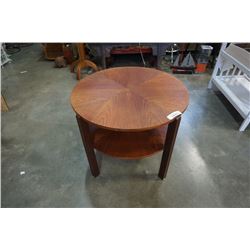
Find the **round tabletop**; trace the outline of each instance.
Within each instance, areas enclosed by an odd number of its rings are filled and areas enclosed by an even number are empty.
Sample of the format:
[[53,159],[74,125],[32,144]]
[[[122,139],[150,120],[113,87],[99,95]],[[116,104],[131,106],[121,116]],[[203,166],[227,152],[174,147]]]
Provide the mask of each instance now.
[[156,128],[169,123],[170,121],[167,117],[170,113],[177,111],[184,112],[188,106],[189,96],[187,89],[182,82],[171,75],[155,69],[140,67],[118,67],[104,70],[95,73],[85,78],[78,83],[73,90],[71,96],[71,104],[75,112],[86,121],[100,127],[112,130],[125,131],[141,131]]

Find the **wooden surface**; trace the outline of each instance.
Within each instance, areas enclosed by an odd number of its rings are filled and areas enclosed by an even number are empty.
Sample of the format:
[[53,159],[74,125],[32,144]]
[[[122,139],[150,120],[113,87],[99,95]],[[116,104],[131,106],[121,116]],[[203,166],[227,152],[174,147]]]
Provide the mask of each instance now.
[[1,96],[1,111],[4,111],[5,112],[9,110],[7,103],[4,98],[2,94]]
[[55,60],[56,57],[63,56],[63,54],[64,44],[62,43],[45,43],[43,44],[42,44],[44,52],[45,58],[49,60]]
[[163,151],[162,158],[158,175],[162,180],[165,178],[168,170],[174,146],[180,123],[181,120],[181,116],[179,116],[171,122],[168,126],[167,135],[166,133],[164,147]]
[[116,48],[116,47],[111,49],[110,54],[113,55],[132,54],[141,54],[139,53],[146,54],[152,54],[152,48],[150,47],[140,46],[142,47],[138,46],[131,46],[129,47],[123,47],[119,48],[121,47]]
[[98,69],[96,65],[96,64],[91,61],[86,59],[85,50],[85,45],[82,43],[78,43],[77,45],[78,53],[79,57],[78,60],[77,60],[73,62],[72,63],[70,67],[71,72],[74,72],[74,68],[77,67],[77,80],[80,80],[81,78],[81,70],[84,68],[90,67],[91,68],[95,71],[99,70]]
[[83,121],[80,117],[76,115],[76,118],[79,128],[85,150],[89,163],[91,172],[94,177],[98,176],[100,173],[94,150],[93,139],[93,134],[91,133],[91,129],[88,123]]
[[123,131],[143,131],[159,127],[170,122],[166,116],[172,112],[177,110],[183,113],[187,107],[189,99],[188,91],[181,81],[166,73],[152,68],[134,67],[121,67],[117,68],[113,68],[97,72],[85,78],[78,83],[72,92],[71,99],[71,103],[73,108],[76,113],[85,120],[97,126],[112,130]]
[[108,130],[100,128],[94,132],[94,148],[108,155],[120,158],[127,159],[137,159],[152,155],[153,154],[162,150],[164,145],[165,138],[167,129],[167,125],[160,128],[147,131],[135,132],[121,132]]
[[87,77],[78,83],[72,92],[71,99],[71,103],[76,115],[78,124],[90,167],[92,175],[96,177],[100,174],[99,168],[94,151],[94,148],[106,154],[116,157],[128,159],[133,159],[142,158],[153,154],[163,149],[163,154],[158,175],[161,179],[165,178],[169,165],[181,117],[180,114],[172,120],[168,120],[167,115],[175,111],[180,111],[183,113],[187,107],[189,98],[186,87],[178,80],[174,77],[166,73],[154,69],[138,67],[121,67],[100,71]]

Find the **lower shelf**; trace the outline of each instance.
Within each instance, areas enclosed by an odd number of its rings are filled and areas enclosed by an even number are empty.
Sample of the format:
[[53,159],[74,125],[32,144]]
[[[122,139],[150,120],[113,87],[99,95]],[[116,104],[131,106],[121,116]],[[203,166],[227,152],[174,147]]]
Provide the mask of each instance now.
[[164,144],[167,128],[167,126],[160,128],[146,131],[138,132],[124,132],[112,131],[98,128],[94,132],[94,145],[95,149],[104,153],[111,156],[126,159],[136,159],[146,157],[151,155],[162,150]]
[[249,99],[250,93],[250,82],[247,78],[246,76],[242,75],[238,76],[216,76],[214,79],[215,84],[220,91],[222,92],[232,105],[236,108],[243,118],[247,117],[250,111],[250,103]]

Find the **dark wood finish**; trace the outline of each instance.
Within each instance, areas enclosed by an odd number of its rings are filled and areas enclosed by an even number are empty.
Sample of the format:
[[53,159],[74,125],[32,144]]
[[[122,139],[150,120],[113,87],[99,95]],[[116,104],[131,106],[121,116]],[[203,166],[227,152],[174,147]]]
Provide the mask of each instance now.
[[71,96],[71,103],[74,110],[77,114],[87,121],[97,126],[111,130],[124,131],[143,131],[167,125],[170,121],[165,117],[171,113],[178,110],[183,113],[187,107],[189,98],[187,90],[181,81],[169,74],[155,69],[140,67],[118,67],[100,71],[81,80],[74,89]]
[[178,117],[168,125],[168,128],[165,141],[162,157],[161,163],[158,175],[161,179],[164,179],[166,176],[168,169],[174,146],[178,130],[181,119],[180,115],[179,117]]
[[160,45],[158,42],[157,47],[157,69],[161,69],[160,65],[161,63],[160,49]]
[[62,43],[44,43],[42,44],[44,53],[46,59],[51,60],[55,60],[56,57],[63,56],[64,46],[64,44]]
[[80,132],[85,150],[88,160],[91,172],[94,177],[97,177],[100,173],[96,158],[93,145],[93,139],[89,124],[83,120],[77,114],[76,117]]
[[103,44],[101,46],[101,50],[102,64],[103,69],[106,69],[106,63],[105,48]]
[[68,45],[69,46],[65,46],[64,49],[64,59],[66,60],[67,64],[72,64],[73,60],[74,60],[73,58],[73,54],[72,47]]
[[74,72],[74,68],[77,67],[77,80],[80,80],[81,78],[81,71],[84,67],[85,68],[89,67],[96,71],[98,70],[96,64],[91,61],[87,59],[86,58],[85,51],[85,47],[83,43],[78,43],[77,46],[79,57],[79,59],[73,62],[70,67],[71,72]]
[[149,156],[153,154],[162,150],[164,145],[165,138],[167,129],[167,126],[162,127],[162,128],[145,131],[137,132],[121,132],[108,130],[100,128],[94,132],[94,146],[97,150],[109,155],[120,158],[127,159],[137,159]]
[[146,54],[152,54],[153,51],[151,47],[141,46],[131,46],[127,47],[116,47],[111,49],[110,54],[112,55],[116,55],[133,54],[141,54],[139,53]]

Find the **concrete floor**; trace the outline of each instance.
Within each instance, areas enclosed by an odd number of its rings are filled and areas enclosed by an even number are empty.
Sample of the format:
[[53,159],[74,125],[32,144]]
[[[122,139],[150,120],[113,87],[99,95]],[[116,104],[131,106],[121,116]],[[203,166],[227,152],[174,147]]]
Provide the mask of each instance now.
[[[101,174],[97,179],[91,176],[74,114],[71,108],[69,99],[72,89],[76,83],[75,74],[71,74],[68,68],[58,69],[53,67],[53,62],[43,60],[39,45],[34,45],[12,56],[14,62],[8,65],[2,69],[2,91],[10,107],[10,111],[2,114],[2,158],[1,207],[250,207],[250,139],[250,127],[243,133],[237,132],[242,120],[232,107],[223,96],[207,90],[207,84],[210,78],[210,74],[196,75],[178,75],[184,82],[190,92],[190,105],[183,117],[167,177],[164,181],[157,179],[157,173],[161,158],[161,153],[145,159],[132,161],[116,159],[100,154],[102,168]],[[20,171],[25,171],[25,175],[20,175]],[[21,74],[25,69],[27,73]]]

